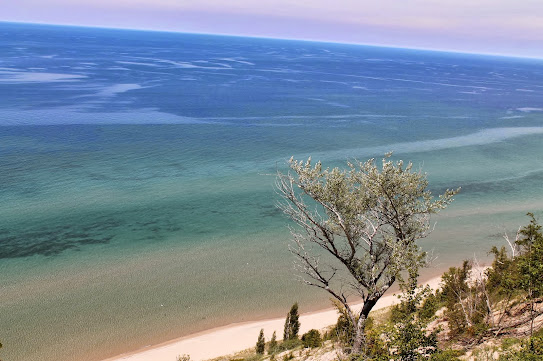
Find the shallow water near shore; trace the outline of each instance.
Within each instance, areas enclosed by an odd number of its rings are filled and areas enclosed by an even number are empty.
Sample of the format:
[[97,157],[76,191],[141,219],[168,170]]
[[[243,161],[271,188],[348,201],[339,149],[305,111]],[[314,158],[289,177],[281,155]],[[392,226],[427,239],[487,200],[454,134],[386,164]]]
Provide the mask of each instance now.
[[289,248],[288,221],[275,206],[278,199],[273,188],[275,170],[285,170],[288,157],[322,159],[325,165],[342,166],[346,159],[380,158],[386,151],[394,151],[394,159],[410,160],[427,173],[432,191],[463,187],[453,204],[436,218],[435,231],[420,244],[436,256],[433,266],[422,275],[427,278],[473,255],[484,261],[491,246],[503,244],[502,232],[514,233],[529,211],[543,215],[543,61],[319,43],[13,24],[0,24],[2,56],[0,60],[0,278],[0,339],[6,360],[98,360],[227,323],[282,316],[298,300],[302,312],[330,307],[327,295],[297,283]]

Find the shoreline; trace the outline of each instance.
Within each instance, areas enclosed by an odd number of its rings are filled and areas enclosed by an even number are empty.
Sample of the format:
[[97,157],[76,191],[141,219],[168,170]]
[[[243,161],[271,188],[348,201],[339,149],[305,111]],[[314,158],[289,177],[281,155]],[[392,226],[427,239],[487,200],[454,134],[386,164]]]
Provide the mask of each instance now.
[[[232,354],[255,346],[260,329],[264,329],[264,334],[267,341],[275,330],[277,338],[281,340],[284,325],[285,317],[277,318],[234,323],[209,329],[161,343],[144,347],[137,350],[102,360],[103,361],[175,361],[177,356],[185,354],[190,356],[191,361],[201,361]],[[304,313],[300,315],[300,335],[313,328],[319,330],[335,324],[338,316],[336,308],[330,307],[326,309]],[[392,293],[383,296],[377,303],[372,311],[388,307],[399,302],[396,294]],[[440,275],[418,283],[424,285],[428,285],[434,289],[438,288],[441,281]],[[362,307],[362,302],[352,304],[354,308]]]

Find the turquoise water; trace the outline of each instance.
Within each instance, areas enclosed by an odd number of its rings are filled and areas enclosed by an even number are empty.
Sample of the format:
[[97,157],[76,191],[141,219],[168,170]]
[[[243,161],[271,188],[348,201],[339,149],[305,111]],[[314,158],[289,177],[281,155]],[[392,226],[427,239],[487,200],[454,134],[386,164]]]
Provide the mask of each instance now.
[[396,159],[410,160],[427,172],[433,192],[460,186],[463,190],[451,207],[439,215],[434,233],[420,243],[438,257],[426,277],[473,255],[483,260],[492,244],[501,244],[503,231],[513,232],[526,221],[525,213],[531,211],[541,216],[543,209],[543,61],[318,43],[14,24],[0,24],[0,238],[0,336],[5,360],[96,360],[227,323],[283,315],[294,301],[300,302],[302,312],[330,307],[327,295],[297,283],[288,244],[287,221],[275,207],[274,176],[289,157],[320,159],[332,166],[344,164],[345,159],[379,157],[393,149]]

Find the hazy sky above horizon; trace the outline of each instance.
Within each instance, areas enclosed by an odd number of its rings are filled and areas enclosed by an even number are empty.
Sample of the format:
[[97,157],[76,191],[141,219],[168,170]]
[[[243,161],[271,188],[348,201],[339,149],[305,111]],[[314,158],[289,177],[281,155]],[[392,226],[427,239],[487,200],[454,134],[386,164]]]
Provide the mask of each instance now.
[[543,58],[543,0],[373,0],[341,0],[337,1],[321,0],[191,0],[18,0],[3,3],[0,21],[29,22],[158,30],[271,37],[344,42],[366,44],[524,56]]

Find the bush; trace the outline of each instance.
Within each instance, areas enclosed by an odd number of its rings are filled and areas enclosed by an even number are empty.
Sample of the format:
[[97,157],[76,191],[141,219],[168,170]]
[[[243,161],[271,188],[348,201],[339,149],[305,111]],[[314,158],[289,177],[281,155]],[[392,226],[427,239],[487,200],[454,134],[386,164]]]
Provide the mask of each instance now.
[[301,340],[296,338],[297,339],[293,339],[284,341],[276,347],[276,352],[281,352],[293,349],[302,345],[302,341]]
[[369,360],[374,361],[390,361],[390,354],[388,351],[388,347],[384,340],[382,336],[386,331],[386,326],[382,326],[375,325],[373,318],[369,317],[366,322],[365,335],[366,338],[364,354],[369,357]]
[[499,360],[502,361],[508,360],[513,361],[539,361],[543,360],[543,336],[536,336],[523,342],[522,348],[516,352],[508,353],[501,355]]
[[387,335],[389,338],[388,347],[391,352],[391,359],[403,361],[406,360],[426,360],[434,353],[438,350],[437,337],[438,329],[428,334],[425,328],[426,324],[418,320],[412,316],[404,320],[393,325]]
[[354,326],[350,320],[344,307],[341,304],[337,303],[335,305],[337,308],[340,315],[337,320],[336,324],[328,333],[331,339],[337,340],[344,348],[349,347],[353,342],[354,338],[355,330]]
[[302,341],[304,348],[320,347],[322,344],[322,339],[319,331],[315,329],[311,329],[306,333],[302,336]]
[[283,357],[283,361],[288,361],[294,359],[294,355],[291,351],[289,354],[285,354]]
[[418,311],[418,315],[421,320],[425,321],[429,321],[434,318],[436,313],[444,304],[440,299],[441,295],[437,293],[429,293],[423,301]]
[[456,350],[443,350],[445,351],[440,351],[431,355],[431,356],[428,361],[459,361],[461,360],[457,357],[462,355],[463,353],[462,351]]

